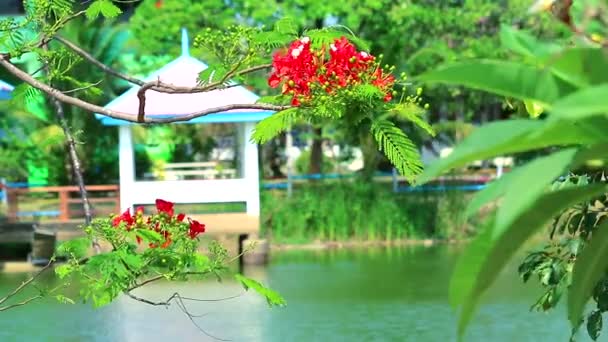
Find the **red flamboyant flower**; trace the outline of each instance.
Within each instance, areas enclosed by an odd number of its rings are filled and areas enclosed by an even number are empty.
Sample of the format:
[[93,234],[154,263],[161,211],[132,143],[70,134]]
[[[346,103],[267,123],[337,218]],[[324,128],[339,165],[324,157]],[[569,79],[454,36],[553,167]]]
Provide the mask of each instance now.
[[121,222],[125,222],[127,230],[130,230],[131,227],[134,223],[135,222],[133,217],[132,217],[130,213],[130,209],[127,209],[126,211],[119,216],[117,216],[113,219],[112,223],[113,227],[117,227],[119,226]]
[[326,72],[323,79],[326,83],[326,91],[329,93],[338,88],[343,88],[349,85],[357,84],[361,83],[362,76],[369,73],[369,69],[375,58],[371,55],[365,52],[357,52],[355,46],[348,41],[344,36],[334,41],[329,50],[330,58],[325,66]]
[[183,213],[181,213],[177,215],[177,221],[182,222],[184,220],[185,216],[185,214]]
[[161,0],[157,0],[155,4],[155,6],[158,10],[159,9],[162,7],[163,3],[163,1]]
[[393,75],[389,74],[385,74],[381,68],[377,68],[373,76],[372,80],[372,84],[377,87],[385,93],[384,101],[389,102],[392,98],[392,89],[395,83],[395,79]]
[[201,223],[195,220],[191,220],[190,222],[189,233],[190,238],[192,239],[196,238],[197,235],[205,232],[205,224],[201,224]]
[[142,215],[143,217],[144,212],[144,208],[143,206],[139,206],[136,208],[135,215],[137,216]]
[[299,97],[307,98],[310,94],[310,84],[315,81],[320,62],[319,58],[316,58],[311,51],[310,42],[310,38],[306,37],[293,42],[285,53],[278,52],[273,55],[273,71],[268,80],[268,85],[273,88],[278,87],[283,81],[282,94],[293,94],[292,105],[299,105]]
[[344,37],[335,40],[329,47],[328,52],[329,57],[326,61],[325,47],[312,52],[309,38],[305,37],[291,43],[286,51],[275,53],[273,57],[273,70],[268,79],[268,85],[274,89],[282,84],[281,93],[287,95],[292,95],[292,105],[296,106],[300,105],[301,100],[310,100],[314,87],[323,89],[328,93],[332,93],[337,90],[364,83],[370,83],[380,89],[385,95],[384,100],[389,102],[392,98],[392,90],[395,80],[391,74],[385,74],[376,61],[375,57],[366,52],[360,51]]
[[172,217],[174,214],[174,203],[170,202],[160,199],[156,199],[155,203],[157,209],[159,213],[165,213],[169,216]]

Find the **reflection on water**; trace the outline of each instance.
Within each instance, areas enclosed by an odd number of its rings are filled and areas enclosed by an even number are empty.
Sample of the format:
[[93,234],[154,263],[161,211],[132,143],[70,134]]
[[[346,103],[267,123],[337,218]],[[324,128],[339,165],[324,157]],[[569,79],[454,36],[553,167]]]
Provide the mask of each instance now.
[[[287,308],[269,310],[264,300],[249,292],[227,301],[185,302],[191,314],[204,316],[194,319],[208,334],[235,341],[455,341],[455,313],[447,303],[447,285],[459,248],[449,246],[438,246],[430,248],[416,247],[385,249],[381,248],[355,250],[282,252],[273,254],[271,264],[265,268],[247,268],[246,273],[281,292],[289,303]],[[124,297],[107,307],[96,310],[87,305],[63,305],[47,301],[0,314],[0,341],[214,341],[199,330],[177,306],[153,307]],[[538,293],[537,289],[521,285],[513,269],[504,273],[489,293],[467,336],[467,341],[567,341],[569,328],[563,311],[547,314],[532,313],[527,310]],[[154,300],[163,300],[178,291],[184,297],[215,299],[243,293],[242,288],[233,282],[227,281],[221,284],[211,280],[205,282],[159,283],[143,288],[136,294]],[[21,280],[25,275],[1,275],[0,290],[4,293]]]

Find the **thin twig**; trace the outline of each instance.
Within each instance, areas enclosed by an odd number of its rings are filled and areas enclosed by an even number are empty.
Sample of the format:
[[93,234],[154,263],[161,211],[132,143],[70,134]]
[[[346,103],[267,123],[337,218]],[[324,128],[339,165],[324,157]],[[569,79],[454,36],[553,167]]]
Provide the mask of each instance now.
[[54,259],[51,259],[46,265],[30,278],[24,282],[14,290],[10,293],[4,297],[0,299],[0,304],[2,304],[12,297],[19,293],[20,292],[26,287],[30,284],[39,276],[51,266],[55,261]]
[[81,91],[94,87],[100,84],[101,84],[102,81],[99,81],[89,85],[76,88],[69,90],[61,91],[65,94]]
[[[131,291],[138,288],[150,283],[155,282],[159,280],[163,279],[166,277],[163,275],[160,275],[153,277],[146,280],[140,283],[134,285],[128,289],[127,290],[127,291]],[[210,271],[202,271],[200,272],[188,272],[182,273],[185,275],[206,275],[210,273]]]
[[222,339],[216,336],[210,334],[203,329],[194,319],[196,316],[192,314],[191,314],[183,302],[180,296],[179,295],[177,296],[178,300],[178,306],[185,315],[189,318],[193,325],[195,325],[202,333],[211,338],[222,341],[231,341],[227,339]]
[[221,80],[217,82],[213,82],[202,86],[189,87],[179,86],[158,81],[146,82],[142,80],[120,72],[106,65],[97,59],[92,55],[74,43],[56,34],[53,38],[79,55],[92,64],[96,66],[106,73],[115,77],[120,78],[128,82],[142,87],[146,86],[150,90],[164,93],[177,94],[185,94],[212,91],[225,83],[226,79],[235,75],[241,76],[261,70],[271,68],[273,64],[263,64],[244,69],[237,72],[236,69],[240,64],[232,70]]
[[0,307],[0,312],[8,310],[16,307],[23,306],[35,300],[42,299],[43,297],[41,294],[34,296],[25,300],[24,301],[9,305]]

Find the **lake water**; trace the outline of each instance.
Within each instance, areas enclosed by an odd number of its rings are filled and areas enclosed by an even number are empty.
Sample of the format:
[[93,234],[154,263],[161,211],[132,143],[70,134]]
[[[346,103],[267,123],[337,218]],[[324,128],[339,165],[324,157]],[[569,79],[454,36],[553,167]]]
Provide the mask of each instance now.
[[[274,253],[267,268],[247,268],[244,272],[277,290],[287,299],[288,307],[269,309],[264,301],[255,294],[247,293],[226,301],[186,302],[190,313],[203,316],[194,320],[206,333],[225,340],[244,341],[456,341],[456,314],[447,302],[447,288],[451,271],[460,248],[453,246],[435,246],[319,251],[295,251]],[[0,313],[0,341],[56,341],[67,342],[90,341],[216,341],[203,333],[174,305],[168,308],[154,307],[125,298],[121,298],[109,306],[96,310],[87,304],[63,305],[49,300]],[[569,329],[564,310],[544,314],[528,311],[540,289],[519,282],[513,264],[490,290],[466,336],[465,341],[568,341]],[[242,288],[229,280],[219,285],[214,279],[203,282],[154,284],[142,289],[137,294],[153,299],[164,299],[177,291],[184,296],[214,299],[242,294]],[[4,294],[26,275],[0,274],[0,293]],[[579,341],[587,341],[582,333]]]

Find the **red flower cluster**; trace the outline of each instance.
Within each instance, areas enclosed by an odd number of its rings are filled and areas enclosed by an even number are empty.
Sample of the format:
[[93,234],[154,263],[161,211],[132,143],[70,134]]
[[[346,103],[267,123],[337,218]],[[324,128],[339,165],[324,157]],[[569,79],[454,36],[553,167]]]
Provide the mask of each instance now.
[[[153,220],[150,216],[144,224],[143,217],[144,210],[141,206],[136,209],[135,216],[132,216],[129,209],[120,215],[113,218],[112,223],[113,227],[119,227],[123,223],[126,230],[129,231],[133,229],[145,229],[152,230],[160,234],[166,240],[159,246],[162,248],[166,248],[170,246],[172,242],[172,238],[170,232],[162,228],[161,223],[166,224],[180,224],[189,229],[187,235],[192,239],[205,232],[205,225],[195,220],[188,218],[188,226],[183,222],[187,215],[180,213],[175,216],[174,203],[157,198],[156,203],[157,213],[161,216],[161,221]],[[141,243],[142,239],[140,236],[136,235],[137,244]],[[157,244],[150,243],[148,247],[153,248],[159,247]]]
[[325,47],[317,51],[311,51],[311,43],[308,37],[294,41],[284,53],[278,52],[273,56],[273,70],[268,80],[269,87],[276,88],[283,82],[282,93],[293,95],[292,105],[298,106],[301,100],[307,100],[311,98],[314,87],[322,89],[328,93],[354,85],[369,83],[381,89],[385,95],[384,101],[390,101],[392,97],[392,88],[396,79],[390,74],[385,73],[376,61],[375,57],[363,51],[359,52],[344,36],[336,40],[329,47],[329,57],[326,61]]
[[292,42],[286,54],[282,54],[278,52],[273,56],[273,71],[268,80],[269,86],[273,88],[278,87],[283,80],[282,94],[290,93],[294,94],[292,105],[299,105],[298,96],[308,97],[311,91],[310,87],[311,83],[315,81],[321,61],[311,53],[310,38],[306,37]]

